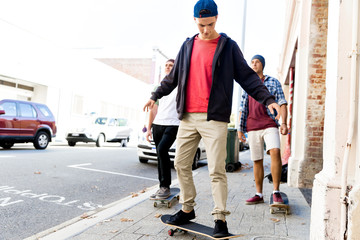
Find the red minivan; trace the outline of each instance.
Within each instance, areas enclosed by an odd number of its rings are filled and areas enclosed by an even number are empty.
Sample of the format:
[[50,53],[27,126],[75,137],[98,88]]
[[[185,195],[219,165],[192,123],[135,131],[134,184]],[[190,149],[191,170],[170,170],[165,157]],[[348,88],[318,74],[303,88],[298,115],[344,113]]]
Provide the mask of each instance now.
[[0,146],[5,149],[9,149],[16,143],[22,143],[33,142],[34,147],[37,149],[45,149],[48,145],[52,138],[56,136],[56,130],[55,119],[49,108],[43,104],[26,101],[5,99],[0,101]]

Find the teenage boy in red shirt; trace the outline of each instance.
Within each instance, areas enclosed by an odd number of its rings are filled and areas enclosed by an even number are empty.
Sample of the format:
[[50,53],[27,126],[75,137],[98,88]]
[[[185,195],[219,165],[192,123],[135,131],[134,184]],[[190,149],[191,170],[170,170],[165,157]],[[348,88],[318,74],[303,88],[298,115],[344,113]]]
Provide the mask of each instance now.
[[219,34],[215,29],[218,15],[216,3],[212,0],[199,0],[194,7],[194,20],[200,32],[184,42],[179,52],[172,70],[164,79],[144,107],[145,110],[151,109],[157,99],[169,94],[174,88],[178,86],[177,99],[177,110],[179,119],[181,120],[177,136],[175,164],[180,187],[180,202],[183,208],[167,221],[171,224],[183,224],[195,218],[194,208],[195,204],[196,191],[192,175],[192,162],[199,142],[202,138],[206,148],[209,172],[211,183],[214,206],[212,213],[215,223],[213,237],[223,237],[229,234],[225,218],[230,212],[226,210],[226,204],[228,191],[227,186],[227,179],[225,167],[227,135],[227,125],[230,119],[234,79],[255,99],[268,107],[273,114],[275,109],[278,113],[280,109],[274,98],[263,84],[256,73],[248,66],[237,44],[225,34]]

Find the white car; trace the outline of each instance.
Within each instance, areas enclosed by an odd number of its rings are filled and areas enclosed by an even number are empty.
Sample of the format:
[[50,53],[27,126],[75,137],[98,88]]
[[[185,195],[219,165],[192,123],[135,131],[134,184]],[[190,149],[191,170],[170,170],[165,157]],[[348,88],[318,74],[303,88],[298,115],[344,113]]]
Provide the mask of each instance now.
[[[140,163],[146,163],[150,160],[157,161],[157,155],[155,143],[153,141],[150,143],[143,137],[138,141],[140,142],[137,147],[137,151]],[[197,168],[198,168],[198,164],[199,160],[202,160],[207,158],[206,154],[205,147],[202,140],[201,140],[197,149],[194,159],[192,167],[193,170]],[[171,160],[172,160],[172,164],[175,157],[176,141],[174,143],[169,150],[170,161]]]
[[66,139],[69,146],[75,146],[77,142],[84,142],[86,143],[91,142],[95,142],[97,147],[101,147],[105,142],[117,142],[121,143],[121,146],[126,147],[130,139],[131,128],[129,127],[126,119],[122,118],[97,117],[90,125],[78,128],[73,129],[67,133]]

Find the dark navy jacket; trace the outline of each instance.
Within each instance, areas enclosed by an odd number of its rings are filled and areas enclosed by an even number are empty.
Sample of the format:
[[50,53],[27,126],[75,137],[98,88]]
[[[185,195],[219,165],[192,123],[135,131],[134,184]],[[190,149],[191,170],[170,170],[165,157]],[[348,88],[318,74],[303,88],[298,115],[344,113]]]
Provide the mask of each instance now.
[[[244,90],[251,96],[259,102],[263,104],[268,105],[275,102],[275,97],[271,95],[258,76],[247,64],[240,49],[235,41],[234,41],[225,34],[222,33],[216,48],[212,65],[212,83],[209,100],[207,114],[207,121],[213,120],[225,122],[229,122],[231,113],[234,80],[239,83]],[[179,119],[181,120],[185,111],[186,91],[192,51],[195,35],[184,42],[177,56],[172,70],[163,80],[158,88],[152,94],[151,99],[155,101],[166,95],[170,94],[173,89],[178,85],[177,102],[177,110]]]

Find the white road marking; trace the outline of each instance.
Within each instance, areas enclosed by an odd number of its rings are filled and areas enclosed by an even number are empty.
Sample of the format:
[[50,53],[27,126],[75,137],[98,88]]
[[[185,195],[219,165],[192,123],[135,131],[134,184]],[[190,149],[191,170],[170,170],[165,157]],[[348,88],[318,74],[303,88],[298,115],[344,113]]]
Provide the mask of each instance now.
[[110,174],[125,176],[130,177],[142,179],[154,181],[160,181],[157,179],[150,178],[138,176],[126,174],[115,172],[108,171],[95,169],[91,168],[83,167],[84,166],[89,166],[93,164],[91,163],[87,163],[83,164],[69,165],[67,167],[75,168],[84,170],[98,172]]

